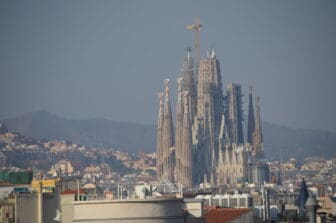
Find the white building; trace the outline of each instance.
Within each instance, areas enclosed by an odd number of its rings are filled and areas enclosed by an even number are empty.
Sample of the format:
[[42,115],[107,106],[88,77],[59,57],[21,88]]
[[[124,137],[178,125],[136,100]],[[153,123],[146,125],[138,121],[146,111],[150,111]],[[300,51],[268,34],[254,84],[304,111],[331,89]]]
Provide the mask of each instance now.
[[251,195],[247,194],[240,194],[236,192],[237,193],[231,194],[225,194],[223,195],[219,194],[212,196],[214,195],[199,195],[195,198],[204,201],[204,205],[209,206],[227,207],[234,208],[248,208],[252,207],[253,201]]

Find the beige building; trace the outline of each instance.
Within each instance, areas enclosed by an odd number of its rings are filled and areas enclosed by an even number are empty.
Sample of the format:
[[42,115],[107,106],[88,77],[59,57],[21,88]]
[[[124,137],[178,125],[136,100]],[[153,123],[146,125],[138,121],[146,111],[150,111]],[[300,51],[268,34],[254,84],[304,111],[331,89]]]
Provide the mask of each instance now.
[[190,201],[185,201],[179,198],[155,198],[145,199],[123,200],[99,200],[75,201],[75,194],[66,194],[61,196],[61,207],[62,223],[102,223],[100,222],[109,223],[148,223],[163,223],[167,222],[172,223],[195,222],[204,222],[202,202],[194,200]]

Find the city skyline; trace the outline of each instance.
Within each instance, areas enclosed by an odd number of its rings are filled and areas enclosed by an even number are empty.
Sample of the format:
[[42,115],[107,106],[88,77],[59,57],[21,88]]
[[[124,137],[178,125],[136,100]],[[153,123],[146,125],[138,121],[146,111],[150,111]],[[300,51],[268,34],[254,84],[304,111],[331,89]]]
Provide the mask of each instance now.
[[[0,119],[38,110],[46,110],[66,118],[87,119],[100,117],[116,120],[155,124],[157,111],[156,96],[163,78],[169,78],[174,80],[181,75],[181,60],[184,56],[186,47],[193,47],[194,35],[184,27],[192,22],[197,15],[203,25],[201,33],[201,54],[203,58],[207,49],[215,48],[217,57],[221,63],[223,90],[229,82],[241,83],[243,94],[248,95],[247,85],[255,86],[255,95],[260,95],[262,100],[261,111],[264,121],[298,128],[321,129],[336,132],[336,121],[333,115],[336,111],[336,106],[333,102],[333,85],[335,81],[335,60],[336,45],[334,41],[336,33],[333,28],[336,20],[333,14],[336,4],[330,1],[320,2],[304,1],[263,2],[232,1],[205,3],[188,1],[184,2],[160,3],[146,1],[142,4],[134,1],[94,2],[61,2],[47,3],[40,1],[29,3],[0,2],[1,29],[0,50],[0,100],[1,106]],[[171,85],[172,92],[177,92],[177,83]],[[246,115],[248,101],[245,100],[244,110]],[[172,93],[173,105],[177,96]]]

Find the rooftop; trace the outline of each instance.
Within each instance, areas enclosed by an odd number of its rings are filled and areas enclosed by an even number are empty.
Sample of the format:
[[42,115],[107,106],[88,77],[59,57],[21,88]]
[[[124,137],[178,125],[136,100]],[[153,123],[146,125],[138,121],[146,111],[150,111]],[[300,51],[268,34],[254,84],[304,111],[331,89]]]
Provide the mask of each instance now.
[[205,214],[206,222],[209,223],[226,223],[238,218],[247,213],[251,211],[251,209],[245,208],[224,208],[210,207],[206,207],[205,210]]

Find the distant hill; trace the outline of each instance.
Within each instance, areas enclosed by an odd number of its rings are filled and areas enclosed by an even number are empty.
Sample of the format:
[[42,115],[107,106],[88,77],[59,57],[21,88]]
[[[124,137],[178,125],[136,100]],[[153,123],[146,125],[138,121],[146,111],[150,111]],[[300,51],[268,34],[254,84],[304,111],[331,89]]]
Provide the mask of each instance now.
[[6,125],[10,131],[17,131],[24,135],[36,138],[53,140],[66,140],[74,143],[92,146],[103,147],[110,147],[121,150],[138,152],[140,149],[144,151],[155,151],[155,134],[154,127],[151,125],[117,122],[104,119],[76,120],[71,120],[65,119],[45,111],[39,111],[37,112],[28,113],[14,118],[2,120],[0,122]]
[[282,156],[285,159],[292,157],[301,160],[307,157],[320,157],[329,158],[336,157],[336,133],[329,132],[320,130],[315,130],[297,129],[271,124],[266,122],[262,122],[263,133],[264,141],[264,146],[267,157],[273,159],[281,159]]
[[[125,122],[117,122],[105,119],[75,120],[68,120],[44,111],[30,113],[14,118],[1,120],[0,122],[6,125],[10,131],[16,131],[28,136],[39,138],[61,140],[67,140],[75,143],[100,147],[110,147],[130,152],[147,151],[155,151],[156,138],[155,125],[138,124]],[[336,157],[336,134],[318,130],[307,130],[290,128],[264,122],[262,124],[266,157],[272,159],[276,159],[293,157],[300,159],[313,156],[328,157]]]

